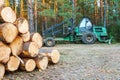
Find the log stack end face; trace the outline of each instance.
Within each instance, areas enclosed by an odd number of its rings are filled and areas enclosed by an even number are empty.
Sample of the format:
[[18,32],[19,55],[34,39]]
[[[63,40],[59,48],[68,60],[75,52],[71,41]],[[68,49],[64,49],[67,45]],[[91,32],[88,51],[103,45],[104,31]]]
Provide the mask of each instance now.
[[[40,50],[43,44],[43,40],[42,37],[39,33],[35,32],[36,33],[30,33],[29,29],[29,25],[28,21],[24,18],[18,18],[16,21],[16,14],[12,9],[11,7],[5,7],[4,4],[4,0],[0,0],[0,15],[2,19],[1,20],[3,21],[0,21],[5,23],[1,24],[0,25],[0,39],[1,37],[0,46],[0,80],[3,79],[6,70],[7,71],[12,71],[10,72],[16,71],[19,67],[21,70],[25,70],[29,72],[33,71],[36,67],[36,65],[39,70],[45,70],[47,68],[49,60],[50,61],[52,61],[54,63],[58,63],[60,56],[59,52],[56,50],[50,50],[50,54],[48,54],[49,52],[42,53],[44,54],[39,54],[39,48]],[[37,60],[35,59],[36,57],[38,58]],[[39,55],[40,57],[40,58],[38,57]],[[48,49],[47,51],[49,51]],[[42,55],[42,59],[41,57]],[[21,61],[21,65],[20,63]]]
[[1,15],[4,21],[7,22],[14,23],[16,20],[16,15],[14,11],[13,11],[11,7],[4,7],[1,11]]
[[10,53],[11,55],[11,50],[8,46],[1,42],[0,43],[0,62],[2,63],[6,63],[9,59]]
[[15,26],[11,23],[5,23],[3,28],[2,29],[2,34],[6,42],[9,43],[13,42],[13,41],[16,37],[18,34],[18,30],[16,26]]
[[15,40],[11,43],[10,42],[10,47],[12,51],[12,54],[15,55],[20,55],[22,53],[23,49],[23,41],[21,37],[17,36]]
[[30,61],[29,59],[25,65],[25,67],[26,71],[30,72],[34,70],[36,66],[36,64],[34,60],[30,59]]
[[39,68],[42,68],[40,69],[45,70],[47,68],[48,64],[48,58],[47,57],[43,57],[39,62]]
[[31,57],[36,57],[38,55],[39,49],[37,43],[33,42],[31,42],[29,48],[29,52]]
[[60,58],[60,54],[58,50],[53,50],[51,54],[51,58],[53,62],[54,63],[58,63]]
[[19,32],[23,34],[28,32],[29,30],[29,26],[28,21],[24,18],[21,18],[17,19],[17,25]]
[[43,44],[43,41],[41,35],[38,33],[34,33],[30,36],[32,36],[31,39],[31,41],[36,42],[39,48],[41,48]]
[[18,68],[20,64],[20,60],[16,57],[15,56],[11,56],[7,64],[7,69],[10,71],[16,71]]

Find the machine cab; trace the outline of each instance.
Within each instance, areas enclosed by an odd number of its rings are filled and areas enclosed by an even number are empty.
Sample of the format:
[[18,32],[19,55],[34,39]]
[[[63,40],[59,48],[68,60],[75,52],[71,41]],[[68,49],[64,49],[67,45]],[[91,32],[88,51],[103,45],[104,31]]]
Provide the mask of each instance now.
[[89,18],[83,18],[81,22],[80,21],[79,30],[80,32],[84,32],[88,31],[92,32],[93,28],[92,22],[91,22]]

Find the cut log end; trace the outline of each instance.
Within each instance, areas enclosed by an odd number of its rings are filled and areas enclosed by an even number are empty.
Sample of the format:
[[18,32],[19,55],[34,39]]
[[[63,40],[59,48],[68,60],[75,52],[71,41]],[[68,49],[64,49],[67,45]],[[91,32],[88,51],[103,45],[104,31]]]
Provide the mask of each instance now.
[[4,21],[7,22],[14,23],[16,20],[16,15],[14,11],[13,12],[12,8],[8,7],[4,7],[1,11],[1,15]]
[[16,71],[18,68],[20,64],[20,60],[16,57],[15,56],[11,56],[10,59],[7,64],[7,70],[10,71]]
[[58,50],[53,50],[51,54],[50,52],[51,59],[53,63],[58,63],[60,58],[60,54]]
[[30,32],[26,32],[28,33],[21,34],[21,36],[24,42],[26,42],[30,40]]
[[19,55],[22,51],[23,45],[23,41],[21,37],[17,36],[15,40],[10,44],[10,48],[11,48],[13,56],[14,55]]
[[4,0],[0,0],[0,9],[4,4]]
[[17,21],[17,26],[20,33],[27,33],[29,30],[29,26],[28,21],[24,18],[19,18]]
[[35,61],[31,59],[30,59],[26,62],[25,67],[26,71],[28,71],[29,72],[34,70],[36,66]]
[[35,42],[31,42],[29,49],[29,53],[30,53],[32,57],[34,57],[38,55],[39,49],[36,43]]
[[7,62],[9,59],[9,57],[11,53],[11,49],[6,45],[4,43],[0,42],[0,62],[3,63],[7,63]]
[[43,43],[42,40],[42,38],[40,34],[38,33],[32,33],[31,35],[31,39],[32,41],[37,43],[38,47],[41,48]]
[[60,54],[58,50],[54,49],[40,49],[39,52],[39,54],[41,54],[48,57],[49,61],[51,61],[53,63],[58,63],[60,58]]
[[45,70],[47,68],[48,64],[48,57],[38,57],[35,59],[36,63],[38,69]]
[[17,27],[10,23],[4,23],[3,27],[4,26],[2,29],[2,34],[6,42],[9,43],[13,42],[13,41],[16,37],[18,34],[18,32]]
[[0,0],[0,4],[4,4],[4,0]]
[[5,72],[5,68],[3,64],[0,64],[0,80],[2,80],[4,76]]
[[36,66],[36,64],[34,60],[32,59],[25,58],[21,60],[25,61],[24,62],[24,64],[21,63],[20,65],[20,69],[23,70],[30,72],[34,70]]
[[39,50],[38,45],[34,42],[28,42],[24,43],[24,44],[22,56],[25,57],[36,57],[38,54]]

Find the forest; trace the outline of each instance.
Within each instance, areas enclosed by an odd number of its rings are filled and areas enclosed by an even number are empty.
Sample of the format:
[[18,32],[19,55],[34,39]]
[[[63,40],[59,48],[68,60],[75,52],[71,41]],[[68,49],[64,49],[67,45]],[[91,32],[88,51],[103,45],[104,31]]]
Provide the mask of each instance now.
[[[37,9],[37,20],[34,21],[37,21],[37,31],[41,33],[42,33],[42,26],[46,27],[47,28],[53,25],[57,24],[61,22],[69,19],[72,18],[74,19],[74,24],[75,26],[79,26],[79,24],[82,18],[85,17],[89,17],[94,25],[104,26],[105,21],[106,22],[106,26],[109,36],[109,37],[113,36],[113,42],[120,42],[120,14],[120,0],[32,0],[33,12],[34,16]],[[22,17],[28,17],[27,14],[28,11],[27,6],[27,1],[25,0],[5,0],[6,2],[5,1],[6,6],[10,6],[15,10],[16,14]]]

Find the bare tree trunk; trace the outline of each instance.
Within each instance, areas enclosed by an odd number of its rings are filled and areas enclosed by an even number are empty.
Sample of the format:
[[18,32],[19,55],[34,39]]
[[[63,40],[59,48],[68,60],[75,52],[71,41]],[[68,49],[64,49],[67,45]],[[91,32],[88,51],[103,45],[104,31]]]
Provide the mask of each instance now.
[[73,27],[76,27],[74,26],[76,22],[76,18],[75,9],[75,0],[72,0],[72,17],[74,21],[73,22]]
[[35,5],[34,3],[35,6],[34,6],[35,18],[35,32],[37,32],[37,23],[38,25],[37,20],[37,8],[38,4],[37,6],[37,0],[34,1]]
[[35,32],[34,21],[33,9],[33,5],[32,0],[28,0],[27,4],[28,2],[28,16],[30,29],[30,32]]
[[106,27],[106,17],[107,5],[107,0],[104,0],[104,27]]

